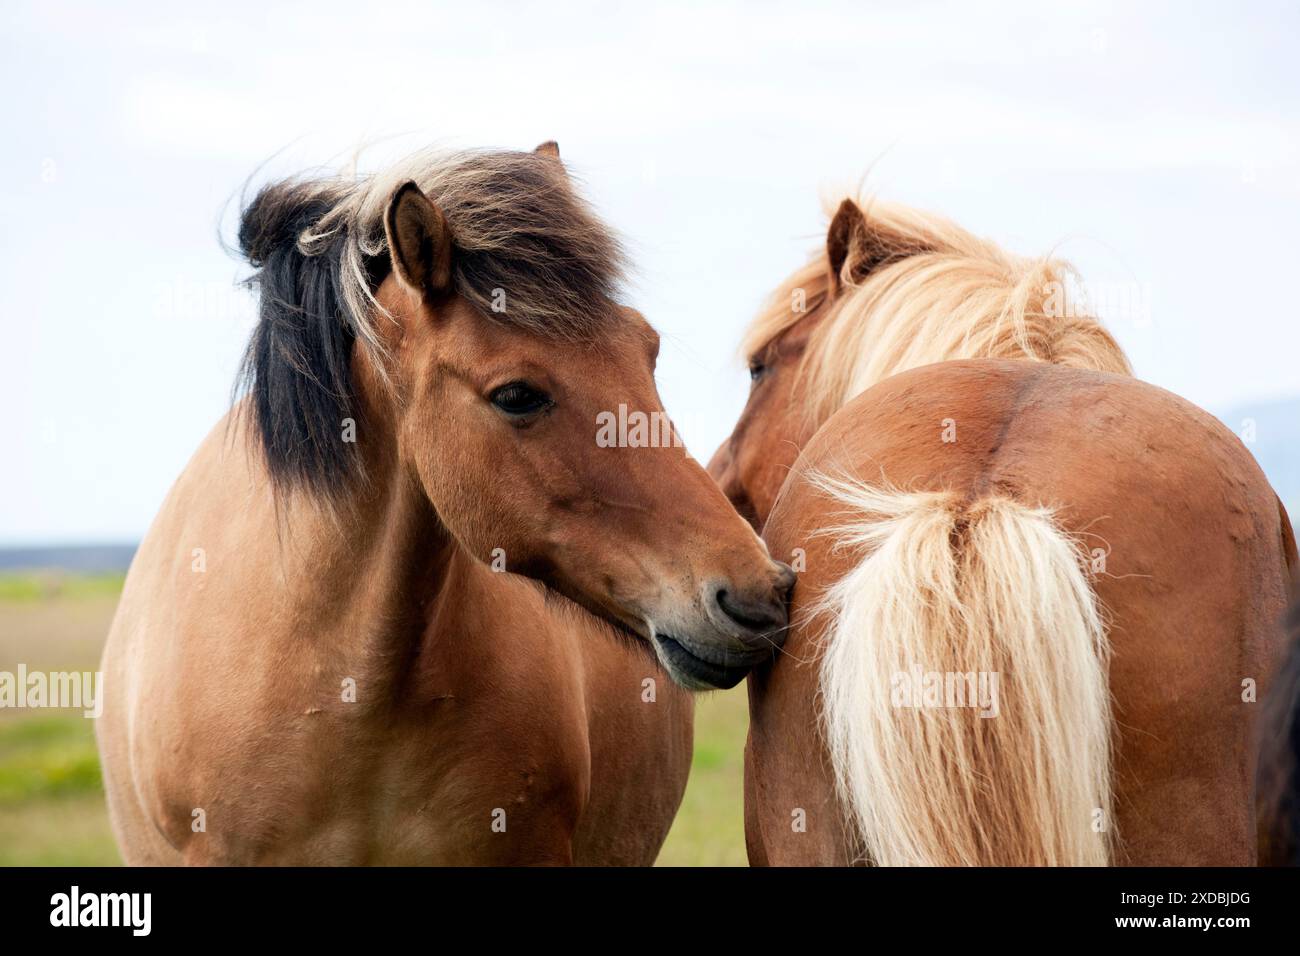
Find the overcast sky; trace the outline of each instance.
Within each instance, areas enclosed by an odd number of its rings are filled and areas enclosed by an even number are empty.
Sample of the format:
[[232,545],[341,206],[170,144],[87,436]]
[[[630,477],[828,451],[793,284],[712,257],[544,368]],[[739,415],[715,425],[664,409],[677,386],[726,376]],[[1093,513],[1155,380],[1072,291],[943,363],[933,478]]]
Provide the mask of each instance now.
[[868,177],[879,195],[935,209],[1023,254],[1057,249],[1079,267],[1140,376],[1212,409],[1300,394],[1300,310],[1290,292],[1300,252],[1300,71],[1295,63],[1300,17],[1295,4],[1085,4],[1064,12],[1042,4],[847,3],[809,10],[805,4],[629,5],[617,14],[600,5],[435,4],[222,2],[219,15],[182,16],[175,5],[43,3],[6,3],[0,49],[6,148],[0,152],[0,313],[8,359],[0,384],[8,449],[0,476],[0,544],[137,540],[196,445],[225,410],[253,305],[233,284],[244,273],[216,241],[223,210],[260,163],[263,177],[337,161],[359,143],[382,140],[362,165],[424,143],[528,148],[553,137],[603,215],[627,238],[639,270],[628,297],[664,335],[659,387],[695,455],[705,460],[734,423],[748,386],[735,344],[763,297],[824,238],[821,197]]

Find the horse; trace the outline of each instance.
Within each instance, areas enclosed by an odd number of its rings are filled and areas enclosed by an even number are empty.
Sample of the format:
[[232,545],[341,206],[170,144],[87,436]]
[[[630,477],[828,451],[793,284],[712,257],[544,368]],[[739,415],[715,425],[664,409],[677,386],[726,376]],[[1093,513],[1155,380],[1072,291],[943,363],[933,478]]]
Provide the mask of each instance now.
[[692,690],[734,685],[779,645],[792,578],[679,442],[642,448],[596,441],[601,414],[620,405],[664,415],[653,379],[659,338],[643,317],[617,300],[625,262],[620,244],[577,191],[552,143],[533,151],[424,151],[372,175],[290,179],[265,186],[242,210],[238,238],[261,298],[236,399],[176,481],[132,563],[103,657],[106,704],[97,730],[109,811],[122,856],[129,864],[651,864],[680,803],[692,754]]
[[1239,437],[1189,402],[1135,378],[1117,342],[1089,311],[1072,268],[1056,259],[1018,257],[938,216],[864,197],[847,197],[834,209],[824,247],[778,288],[745,337],[753,383],[745,410],[709,470],[778,556],[799,571],[786,643],[778,657],[750,674],[745,786],[746,842],[753,864],[997,865],[1252,864],[1257,858],[1253,805],[1257,714],[1283,652],[1277,622],[1298,557],[1285,510]]

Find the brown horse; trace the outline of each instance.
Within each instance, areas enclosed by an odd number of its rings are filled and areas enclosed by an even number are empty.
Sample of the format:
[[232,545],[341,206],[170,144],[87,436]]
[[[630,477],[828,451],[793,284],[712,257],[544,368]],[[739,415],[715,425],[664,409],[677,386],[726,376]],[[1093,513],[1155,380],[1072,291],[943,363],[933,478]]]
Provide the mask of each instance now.
[[1068,268],[1052,260],[1021,260],[941,219],[905,209],[845,200],[833,217],[824,251],[782,286],[746,341],[754,381],[747,409],[709,468],[741,511],[760,527],[773,554],[793,561],[799,574],[784,653],[750,677],[751,727],[746,756],[746,830],[751,862],[774,864],[1249,864],[1256,860],[1253,739],[1260,699],[1279,663],[1287,565],[1297,562],[1290,526],[1273,491],[1241,442],[1209,415],[1167,392],[1135,380],[1117,344],[1077,301]]
[[684,688],[732,686],[770,652],[783,625],[792,572],[775,561],[701,468],[677,447],[607,447],[596,439],[601,414],[621,406],[663,414],[652,376],[659,339],[638,313],[615,302],[621,264],[617,243],[574,191],[552,144],[531,153],[422,154],[374,178],[289,181],[265,188],[242,213],[240,250],[256,268],[262,311],[247,354],[248,394],[203,444],[174,487],[132,565],[103,660],[108,700],[98,732],[113,828],[128,863],[652,863],[679,803],[691,759],[692,703]]

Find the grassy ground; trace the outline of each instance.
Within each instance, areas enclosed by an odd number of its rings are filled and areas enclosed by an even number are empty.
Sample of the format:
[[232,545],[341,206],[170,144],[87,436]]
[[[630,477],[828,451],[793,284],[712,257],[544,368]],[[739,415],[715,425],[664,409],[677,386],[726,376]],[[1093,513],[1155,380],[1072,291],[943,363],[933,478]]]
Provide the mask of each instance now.
[[681,866],[747,866],[743,825],[743,752],[748,723],[746,684],[734,689],[697,698],[694,754],[690,779],[681,807],[658,860],[658,865]]
[[116,865],[120,860],[109,829],[103,798],[92,721],[79,716],[45,716],[0,720],[0,865]]
[[[0,865],[116,865],[120,860],[107,824],[92,722],[76,712],[0,710]],[[95,671],[121,585],[121,577],[0,576],[0,671],[14,671],[20,661],[31,671]],[[747,713],[744,685],[734,690],[700,697],[696,709],[695,753],[691,778],[680,810],[658,861],[660,865],[691,866],[745,865],[742,801],[742,765]]]
[[[0,710],[0,865],[113,865],[120,861],[108,826],[94,738],[94,722],[75,711]],[[21,661],[32,671],[74,671],[95,670],[121,586],[121,576],[79,577],[0,575],[0,670],[13,672]]]

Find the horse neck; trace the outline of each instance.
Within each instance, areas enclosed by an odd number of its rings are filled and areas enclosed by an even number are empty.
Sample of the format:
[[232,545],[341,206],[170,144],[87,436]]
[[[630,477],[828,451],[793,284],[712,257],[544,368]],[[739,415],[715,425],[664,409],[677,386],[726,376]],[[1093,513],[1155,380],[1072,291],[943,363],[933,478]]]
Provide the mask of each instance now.
[[417,652],[426,627],[426,609],[445,584],[449,565],[460,548],[447,531],[416,480],[394,456],[393,443],[378,443],[380,454],[368,456],[366,482],[336,509],[317,501],[296,500],[288,510],[281,536],[282,563],[296,617],[320,646],[321,656],[358,681],[358,701],[380,702],[394,699],[408,663]]

